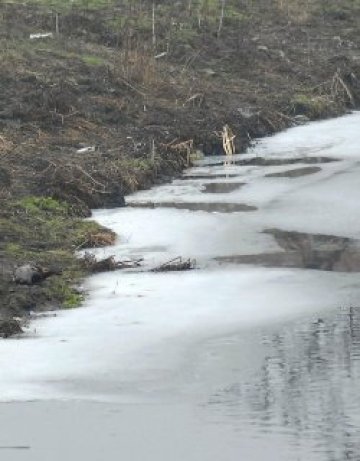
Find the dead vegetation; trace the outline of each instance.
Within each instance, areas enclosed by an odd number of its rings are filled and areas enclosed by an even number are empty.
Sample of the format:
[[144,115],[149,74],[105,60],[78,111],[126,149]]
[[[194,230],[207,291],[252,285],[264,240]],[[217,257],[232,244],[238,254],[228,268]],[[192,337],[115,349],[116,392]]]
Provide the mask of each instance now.
[[[93,253],[85,252],[84,256],[80,260],[82,265],[91,273],[95,273],[127,269],[138,269],[142,266],[143,258],[118,260],[112,255],[105,258],[98,259]],[[195,269],[196,265],[196,261],[193,259],[184,259],[179,256],[157,266],[151,269],[150,272],[170,272],[185,271]]]
[[193,259],[185,259],[185,260],[181,257],[179,256],[158,266],[152,269],[152,272],[170,272],[185,271],[194,269],[196,266],[196,261]]
[[108,257],[100,259],[97,259],[95,255],[87,251],[81,259],[81,262],[88,271],[92,273],[106,272],[124,269],[130,269],[139,268],[141,265],[142,259],[124,260],[122,261],[116,260],[114,256],[112,255]]
[[[22,181],[35,188],[30,176],[39,172],[39,165],[31,165],[37,153],[41,158],[43,176],[38,182],[46,185],[48,193],[66,194],[69,200],[82,200],[90,206],[116,202],[112,197],[143,187],[187,163],[192,151],[199,149],[206,153],[239,152],[255,137],[271,133],[295,123],[299,114],[314,119],[333,115],[357,106],[359,100],[357,16],[348,14],[358,8],[347,1],[340,6],[335,2],[279,0],[247,2],[228,1],[222,10],[217,2],[202,2],[190,5],[188,1],[155,3],[154,12],[151,2],[107,2],[95,1],[87,5],[79,0],[67,6],[61,2],[5,3],[0,6],[1,42],[0,96],[3,103],[0,112],[0,152],[13,153],[8,160],[11,165],[24,164],[31,167],[23,171]],[[185,155],[181,162],[168,161],[162,171],[164,150],[170,156]],[[34,32],[53,34],[52,38],[28,40]],[[232,135],[219,137],[218,133],[226,126],[231,127]],[[83,145],[94,146],[95,152],[78,153]],[[22,168],[14,172],[17,177]]]
[[110,246],[115,244],[116,238],[116,234],[109,230],[104,230],[100,232],[90,232],[86,234],[83,242],[79,246],[79,248],[90,248]]

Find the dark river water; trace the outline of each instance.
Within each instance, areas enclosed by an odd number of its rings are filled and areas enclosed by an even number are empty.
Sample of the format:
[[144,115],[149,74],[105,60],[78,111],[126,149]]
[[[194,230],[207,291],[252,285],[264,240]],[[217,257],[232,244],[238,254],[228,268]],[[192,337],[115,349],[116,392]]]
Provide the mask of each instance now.
[[[282,444],[292,447],[293,453],[289,459],[340,460],[360,460],[360,396],[359,392],[360,372],[360,308],[342,308],[335,313],[318,318],[303,319],[284,325],[252,332],[251,339],[247,336],[229,338],[222,358],[230,355],[234,368],[238,360],[239,366],[229,384],[213,393],[205,405],[212,414],[212,422],[220,424],[225,421],[235,431],[244,436],[278,440],[280,453]],[[243,354],[252,342],[261,345],[261,357],[255,367],[253,363],[244,364]],[[215,341],[210,347],[218,348]]]

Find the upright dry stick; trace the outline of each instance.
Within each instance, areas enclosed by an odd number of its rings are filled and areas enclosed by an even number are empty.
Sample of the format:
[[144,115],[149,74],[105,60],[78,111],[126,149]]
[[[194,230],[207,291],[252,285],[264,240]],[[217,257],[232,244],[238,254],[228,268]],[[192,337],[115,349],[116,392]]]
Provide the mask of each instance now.
[[230,127],[228,125],[224,125],[222,133],[223,148],[225,152],[225,153],[228,158],[225,163],[227,164],[231,164],[232,162],[232,157],[235,153],[235,146],[234,142],[235,136],[232,131]]

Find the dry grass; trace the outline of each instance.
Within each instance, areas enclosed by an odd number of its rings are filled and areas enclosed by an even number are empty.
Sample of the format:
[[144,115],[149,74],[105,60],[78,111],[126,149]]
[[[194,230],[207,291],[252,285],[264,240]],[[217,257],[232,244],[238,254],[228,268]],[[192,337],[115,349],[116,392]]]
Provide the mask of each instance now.
[[307,21],[311,15],[313,8],[313,4],[312,0],[276,0],[278,9],[284,14],[288,16],[291,20],[297,23],[303,23]]
[[1,135],[0,136],[0,154],[5,154],[11,151],[14,146],[12,142],[5,137]]
[[125,50],[118,52],[114,60],[114,69],[116,73],[128,82],[134,85],[142,85],[146,87],[152,86],[154,84],[158,81],[158,77],[156,61],[153,55],[145,49],[137,49],[129,50],[125,49]]
[[99,232],[93,232],[95,233],[90,232],[87,234],[84,242],[82,246],[84,248],[90,248],[110,246],[115,244],[116,238],[116,234],[110,230],[104,229],[103,231]]

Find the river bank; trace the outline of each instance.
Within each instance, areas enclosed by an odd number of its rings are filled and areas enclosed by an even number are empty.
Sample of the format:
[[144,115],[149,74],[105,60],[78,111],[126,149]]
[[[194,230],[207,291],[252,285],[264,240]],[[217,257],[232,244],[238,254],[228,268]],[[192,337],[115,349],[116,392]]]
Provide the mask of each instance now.
[[[88,214],[90,208],[124,205],[124,195],[167,179],[181,171],[187,163],[189,151],[202,150],[206,155],[222,152],[221,130],[227,123],[234,133],[237,152],[241,152],[256,138],[274,133],[306,118],[312,120],[341,114],[359,105],[359,74],[358,7],[350,3],[307,1],[307,7],[299,8],[298,2],[248,2],[228,2],[220,28],[218,7],[210,4],[199,9],[190,2],[163,2],[155,8],[155,36],[152,25],[152,4],[144,2],[107,4],[97,1],[87,7],[79,0],[70,8],[58,2],[1,3],[1,39],[0,190],[2,205],[0,212],[0,255],[1,261],[0,286],[1,312],[7,315],[21,315],[52,305],[76,305],[81,298],[74,285],[84,273],[71,252],[76,248],[75,239],[87,239],[88,229],[65,242],[64,236],[78,226],[77,219]],[[65,275],[58,276],[33,289],[20,289],[11,282],[13,266],[30,262],[61,267]],[[34,208],[34,196],[56,200],[55,211],[47,206]],[[47,221],[61,223],[55,242],[47,237],[50,233]],[[35,33],[53,34],[47,37],[29,38]],[[58,210],[64,206],[70,211],[59,216]]]
[[[104,455],[109,459],[164,460],[234,460],[239,458],[274,461],[303,461],[356,460],[360,437],[358,386],[360,381],[359,274],[360,229],[358,212],[359,194],[359,112],[341,118],[299,127],[260,141],[253,149],[236,157],[233,165],[224,165],[224,158],[208,158],[186,171],[182,178],[128,197],[129,207],[94,211],[94,219],[119,235],[116,246],[97,250],[98,256],[144,256],[144,272],[114,272],[94,275],[85,282],[89,295],[81,308],[35,319],[22,340],[1,341],[0,368],[4,371],[0,384],[3,429],[0,442],[6,460],[45,460],[51,455],[55,460],[79,455],[93,461]],[[197,270],[183,273],[156,273],[145,270],[178,254],[197,258]],[[250,211],[233,211],[232,205],[240,203],[253,207]],[[311,159],[316,160],[317,169],[305,170]],[[211,204],[224,206],[221,212],[211,212]]]

